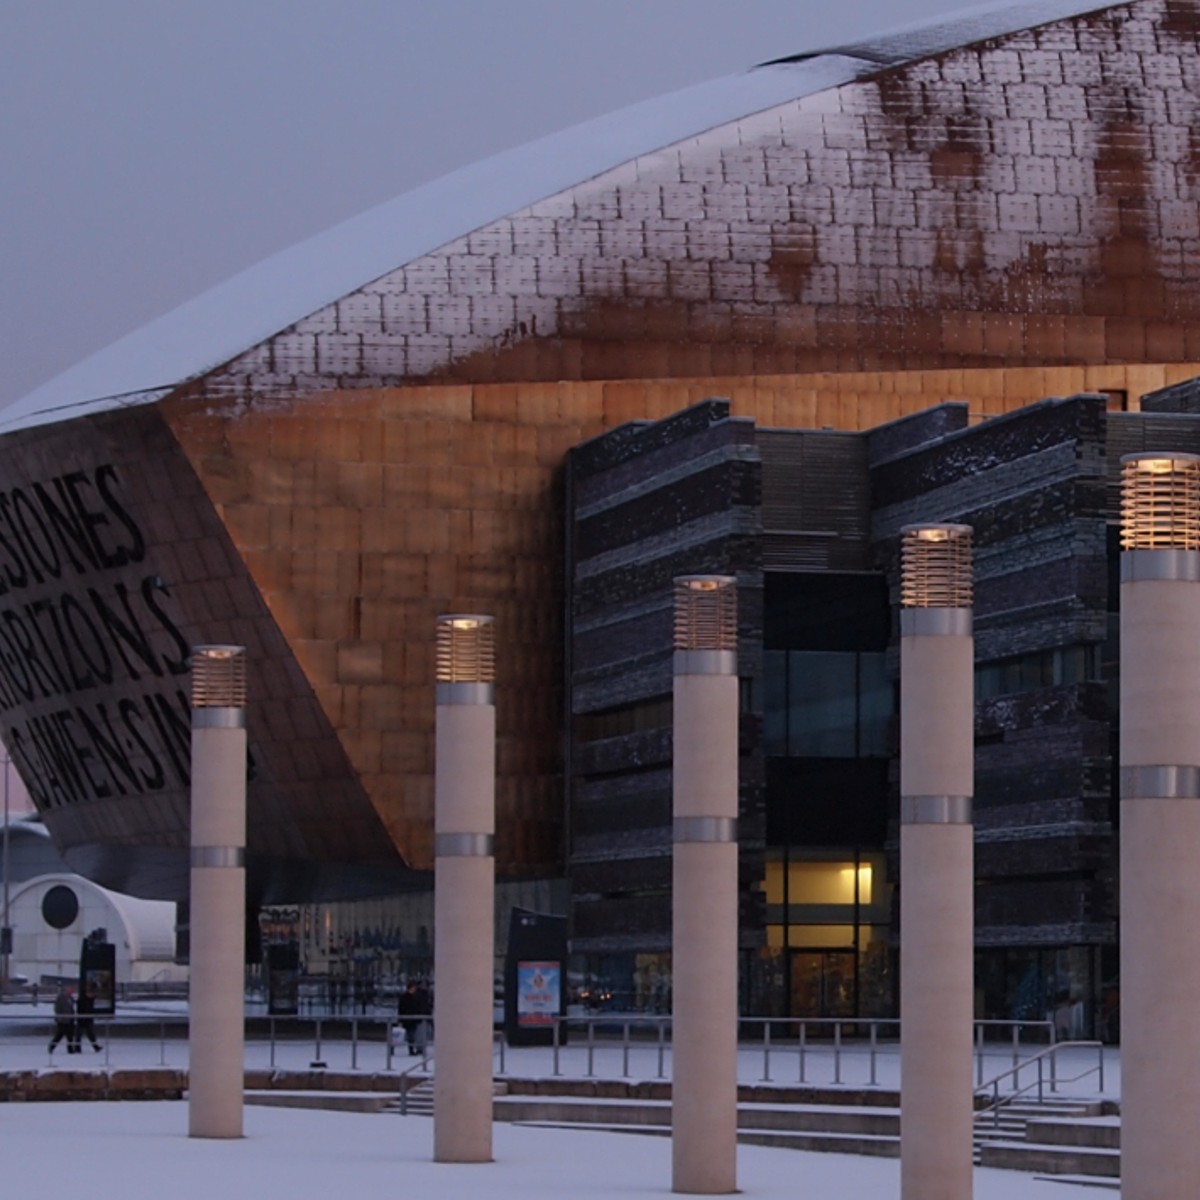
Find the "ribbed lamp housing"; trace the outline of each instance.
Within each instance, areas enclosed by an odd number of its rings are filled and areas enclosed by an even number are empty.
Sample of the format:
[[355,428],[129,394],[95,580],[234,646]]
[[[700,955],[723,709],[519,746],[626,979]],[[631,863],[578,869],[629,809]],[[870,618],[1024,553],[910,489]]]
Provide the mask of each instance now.
[[1122,459],[1121,544],[1123,550],[1162,549],[1200,551],[1200,456],[1182,453],[1126,455]]
[[438,617],[436,636],[436,679],[439,684],[466,683],[495,683],[495,659],[494,616],[478,614],[447,614]]
[[906,526],[901,531],[901,604],[903,608],[971,608],[973,603],[972,527],[960,524],[924,524]]
[[191,704],[193,708],[244,708],[246,704],[246,656],[244,647],[227,645],[204,645],[193,648],[191,662]]
[[732,576],[696,575],[676,578],[674,582],[674,646],[677,651],[737,651],[736,579]]

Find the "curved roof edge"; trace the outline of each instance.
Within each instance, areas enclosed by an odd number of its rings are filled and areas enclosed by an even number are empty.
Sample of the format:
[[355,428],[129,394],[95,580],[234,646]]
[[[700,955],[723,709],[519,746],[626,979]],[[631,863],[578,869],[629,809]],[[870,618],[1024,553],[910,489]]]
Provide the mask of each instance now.
[[850,56],[867,60],[883,67],[902,64],[933,56],[953,49],[1094,11],[1121,6],[1122,0],[1108,0],[1102,3],[1085,0],[992,0],[962,9],[951,16],[921,21],[892,29],[879,36],[825,48],[818,53]]
[[177,386],[223,364],[328,304],[476,229],[637,158],[748,115],[869,76],[882,68],[1086,12],[1115,6],[1111,0],[1041,0],[1037,2],[989,4],[871,41],[769,64],[635,104],[469,165],[384,203],[251,266],[76,364],[0,412],[0,432],[9,432],[101,411],[152,402]]

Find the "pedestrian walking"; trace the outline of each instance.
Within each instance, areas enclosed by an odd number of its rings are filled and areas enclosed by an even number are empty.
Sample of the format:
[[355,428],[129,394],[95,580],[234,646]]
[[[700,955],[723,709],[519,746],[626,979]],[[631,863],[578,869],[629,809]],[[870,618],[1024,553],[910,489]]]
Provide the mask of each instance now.
[[94,1020],[95,1002],[94,998],[85,987],[80,993],[76,1007],[77,1018],[76,1025],[76,1043],[77,1049],[81,1050],[83,1039],[86,1037],[95,1052],[100,1052],[102,1047],[96,1038]]
[[74,1000],[70,990],[65,984],[60,984],[54,1003],[55,1030],[47,1050],[52,1054],[59,1042],[66,1039],[68,1053],[79,1053],[78,1036],[75,1017],[76,1013]]
[[416,989],[415,1011],[418,1015],[415,1043],[416,1047],[414,1053],[424,1054],[429,1043],[432,1039],[432,1021],[433,1005],[432,994],[426,983],[421,982]]
[[414,1056],[420,1053],[417,1042],[421,1011],[421,1000],[418,994],[417,983],[410,981],[398,999],[397,1011],[404,1034],[409,1055]]

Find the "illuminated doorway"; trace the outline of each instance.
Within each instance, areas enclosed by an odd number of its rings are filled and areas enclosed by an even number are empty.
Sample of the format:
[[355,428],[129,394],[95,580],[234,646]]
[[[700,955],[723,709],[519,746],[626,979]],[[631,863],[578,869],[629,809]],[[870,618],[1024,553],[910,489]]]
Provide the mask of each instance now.
[[856,1001],[855,955],[853,949],[839,950],[795,951],[791,952],[791,989],[793,1012],[797,1015],[817,1017],[851,1017],[855,1015]]
[[892,956],[887,945],[892,894],[884,854],[825,850],[792,851],[768,859],[764,889],[767,911],[767,947],[764,954],[764,975],[775,980],[775,995],[765,998],[764,1010],[779,1016],[828,1017],[885,1017],[894,1015]]

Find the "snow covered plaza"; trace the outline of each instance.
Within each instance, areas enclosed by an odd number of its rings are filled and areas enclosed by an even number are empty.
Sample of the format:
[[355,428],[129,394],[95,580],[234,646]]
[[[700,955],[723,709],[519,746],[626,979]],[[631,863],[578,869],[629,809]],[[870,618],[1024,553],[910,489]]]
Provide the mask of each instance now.
[[[167,1182],[178,1200],[209,1200],[215,1193],[236,1200],[288,1194],[307,1200],[334,1194],[377,1195],[383,1189],[436,1198],[518,1197],[660,1197],[671,1193],[671,1142],[670,1137],[526,1127],[499,1122],[494,1127],[494,1162],[470,1164],[433,1162],[433,1123],[428,1115],[300,1109],[246,1104],[244,1139],[231,1141],[188,1138],[186,1101],[0,1103],[0,1137],[5,1147],[6,1192],[31,1198],[64,1194],[94,1181],[97,1170],[119,1180],[122,1200],[158,1200]],[[899,1159],[740,1145],[737,1152],[739,1191],[762,1198],[896,1200],[899,1194]],[[50,1010],[10,1004],[3,1009],[7,1034],[0,1035],[2,1069],[66,1070],[68,1059],[45,1055]],[[1040,1180],[1031,1173],[975,1168],[976,1200],[1048,1200],[1073,1196],[1119,1196],[1113,1180],[1093,1180],[1096,1188]],[[185,1066],[188,1042],[180,1035],[161,1042],[146,1011],[138,1037],[114,1039],[104,1056],[85,1050],[78,1063],[84,1071],[101,1071],[111,1052],[110,1068]],[[514,1075],[549,1076],[553,1066],[548,1048],[507,1049],[506,1069]],[[277,1066],[303,1069],[312,1057],[312,1043],[281,1045],[275,1057]],[[763,1076],[762,1048],[742,1046],[738,1077],[751,1082]],[[599,1078],[619,1078],[623,1070],[621,1051],[611,1046],[592,1064]],[[1105,1098],[1120,1097],[1119,1052],[1106,1049]],[[330,1071],[349,1068],[351,1048],[345,1041],[321,1047]],[[880,1085],[896,1085],[899,1052],[893,1044],[877,1064]],[[643,1048],[629,1068],[648,1080],[658,1074],[654,1050]],[[382,1046],[360,1047],[359,1069],[368,1073],[383,1066]],[[586,1049],[578,1045],[563,1053],[563,1072],[586,1070]],[[269,1063],[267,1044],[251,1038],[247,1043],[247,1068]],[[832,1078],[829,1051],[816,1048],[811,1069],[814,1078]],[[866,1061],[858,1054],[844,1068],[848,1083],[866,1079]],[[771,1073],[782,1080],[795,1065],[791,1058],[776,1059]],[[183,1014],[166,1006],[164,1016],[177,1022]]]
[[[1200,0],[1027,0],[782,57],[575,127],[453,172],[262,262],[99,352],[0,412],[0,739],[37,813],[10,821],[6,776],[0,1069],[39,1082],[146,1068],[189,1070],[181,1014],[137,1009],[190,972],[191,1099],[250,995],[255,1038],[225,1047],[227,1094],[245,1105],[245,1135],[186,1137],[186,1107],[149,1086],[140,1103],[0,1103],[0,1123],[23,1152],[1,1177],[34,1197],[119,1174],[123,1200],[145,1196],[410,1187],[427,1195],[652,1195],[670,1188],[672,1141],[515,1116],[505,1079],[542,1083],[559,1065],[539,1039],[560,1019],[607,1023],[647,1022],[617,1067],[596,1067],[577,1030],[562,1056],[579,1076],[676,1083],[677,1111],[726,1118],[704,1148],[737,1145],[737,1188],[751,1194],[959,1200],[1064,1194],[980,1141],[979,1111],[1005,1105],[1003,1030],[1036,1027],[1030,1061],[1096,1093],[1097,1174],[1116,1175],[1123,1133],[1126,1200],[1170,1200],[1200,1172],[1199,892],[1200,702]],[[822,1086],[899,1089],[898,1013],[905,1021],[908,1146],[955,1150],[953,1183],[915,1185],[881,1146],[749,1145],[741,1119],[774,1069],[829,1071]],[[429,1119],[406,1112],[282,1110],[261,1095],[269,1071],[376,1073],[385,1092],[424,1052],[391,1061],[398,995],[429,985],[441,1042],[438,1115],[476,1128],[472,1150],[435,1148]],[[688,578],[729,598],[719,673],[722,704],[706,732],[672,678],[672,588]],[[199,707],[184,685],[202,647],[245,654],[245,690],[219,788],[188,753]],[[971,549],[971,598],[907,606],[903,543],[917,529]],[[128,985],[101,1047],[47,1048],[47,1006],[22,1014],[26,989],[77,985],[88,1006]],[[487,677],[442,677],[436,622],[488,628]],[[239,798],[237,830],[197,831],[204,791]],[[206,965],[223,945],[221,1023],[201,1022]],[[262,1033],[282,1014],[315,1029],[315,1045]],[[507,1035],[488,1072],[489,1012]],[[1140,528],[1121,473],[1144,484]]]
[[[441,1164],[432,1162],[432,1124],[427,1119],[263,1108],[247,1109],[245,1138],[239,1142],[204,1142],[186,1138],[186,1104],[128,1102],[108,1104],[4,1105],[0,1125],[6,1150],[4,1172],[6,1191],[26,1197],[61,1195],[94,1187],[98,1173],[114,1181],[123,1200],[158,1200],[168,1188],[174,1200],[256,1200],[265,1195],[310,1199],[402,1193],[439,1200],[563,1200],[567,1197],[638,1200],[669,1195],[671,1144],[666,1138],[497,1126],[493,1164]],[[899,1162],[894,1160],[740,1147],[738,1165],[740,1191],[747,1196],[783,1200],[895,1200],[899,1186]],[[1011,1172],[976,1169],[975,1200],[1060,1200],[1072,1196],[1119,1196],[1119,1192],[1070,1187]]]

